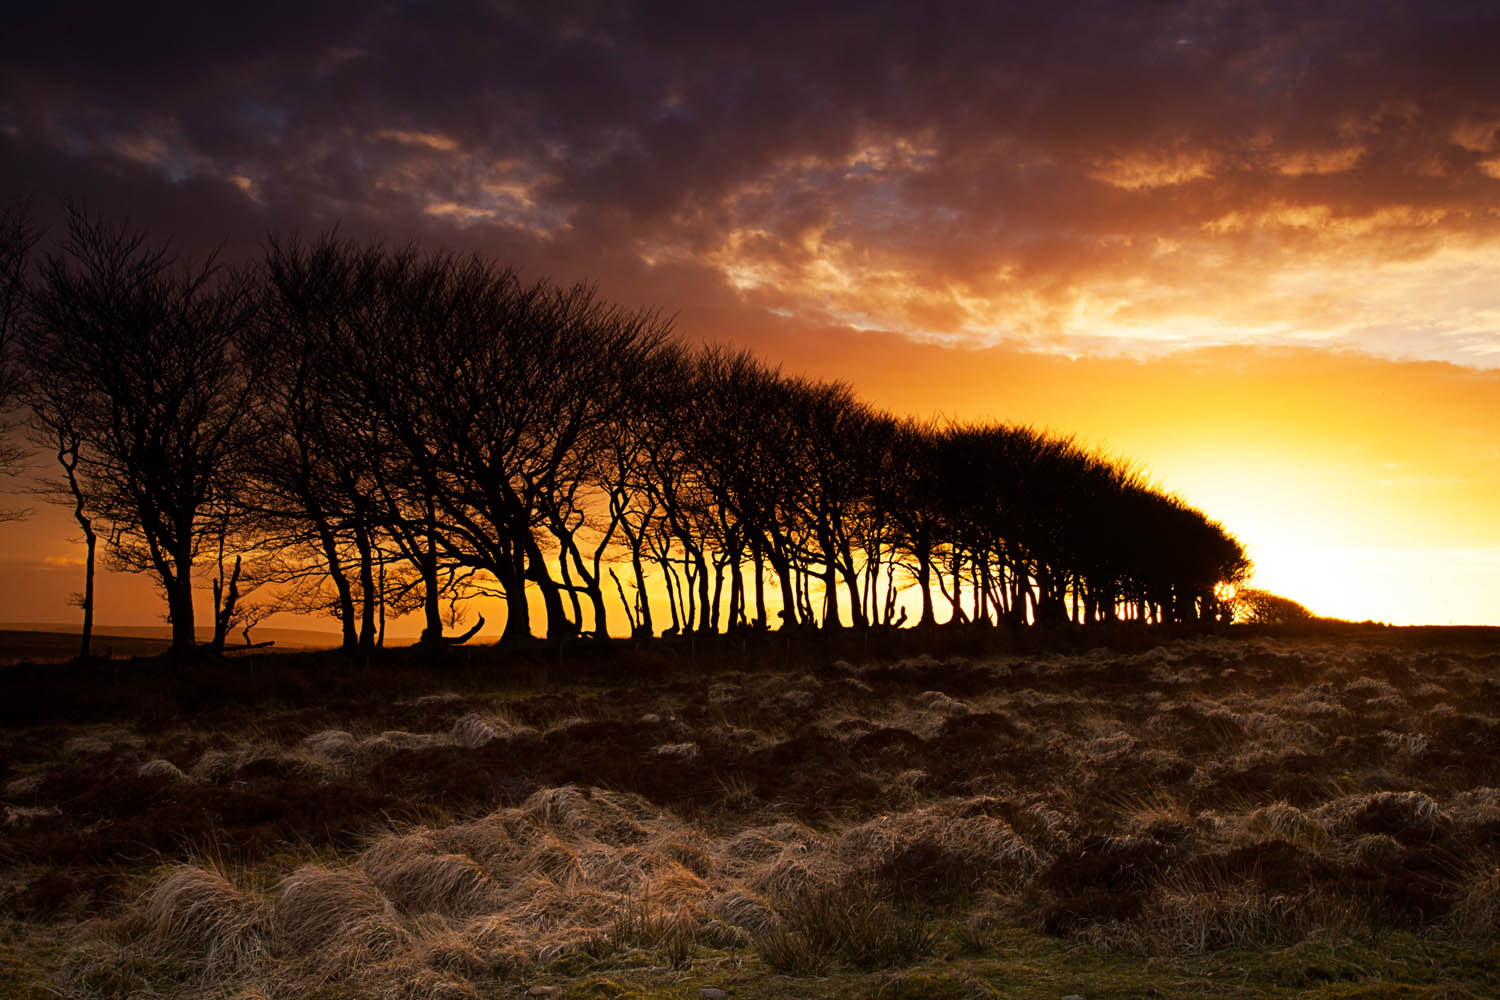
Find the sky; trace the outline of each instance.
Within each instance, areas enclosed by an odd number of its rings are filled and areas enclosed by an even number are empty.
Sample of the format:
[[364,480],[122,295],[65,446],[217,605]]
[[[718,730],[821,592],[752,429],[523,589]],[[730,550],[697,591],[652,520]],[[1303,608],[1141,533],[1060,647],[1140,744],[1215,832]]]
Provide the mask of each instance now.
[[[1405,623],[1500,624],[1500,59],[1500,8],[1489,2],[1105,3],[291,3],[38,5],[8,15],[0,57],[0,197],[31,196],[42,221],[54,224],[69,197],[231,261],[253,258],[269,233],[323,232],[484,252],[533,276],[592,281],[614,302],[663,307],[684,339],[744,346],[789,372],[847,381],[867,399],[898,412],[1040,425],[1130,459],[1241,538],[1258,568],[1255,583],[1335,616]],[[67,620],[79,555],[64,512],[0,526],[0,620]],[[100,594],[101,622],[152,620],[160,611],[140,581],[114,580]]]

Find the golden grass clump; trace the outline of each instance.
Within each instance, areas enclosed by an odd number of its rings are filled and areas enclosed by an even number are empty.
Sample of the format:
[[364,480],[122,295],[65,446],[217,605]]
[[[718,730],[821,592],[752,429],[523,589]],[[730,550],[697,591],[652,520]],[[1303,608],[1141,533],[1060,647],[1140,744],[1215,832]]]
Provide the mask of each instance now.
[[1312,815],[1331,835],[1344,836],[1365,832],[1358,828],[1362,820],[1367,823],[1373,815],[1385,824],[1399,826],[1393,835],[1403,834],[1412,839],[1431,839],[1451,820],[1434,799],[1420,791],[1409,790],[1399,792],[1385,791],[1362,795],[1342,796],[1317,808]]
[[377,887],[401,910],[408,913],[436,912],[449,916],[464,916],[493,911],[502,901],[503,893],[480,865],[468,855],[443,851],[427,830],[419,829],[408,833],[379,839],[360,856],[359,864]]
[[325,964],[349,965],[390,958],[408,943],[410,938],[396,909],[370,878],[368,874],[356,868],[334,868],[306,864],[285,877],[275,888],[274,924],[279,944],[295,954],[318,955]]
[[237,888],[217,867],[197,864],[184,864],[173,867],[163,880],[145,896],[134,916],[144,929],[143,942],[158,951],[180,954],[201,963],[204,978],[218,978],[246,968],[266,955],[269,912],[264,899],[255,891]]
[[[888,874],[897,879],[920,881],[959,876],[968,882],[969,890],[984,882],[1015,889],[1040,868],[1042,857],[1017,834],[1006,820],[983,812],[991,800],[981,798],[948,802],[883,817],[847,831],[833,848],[847,866],[866,869],[889,869]],[[942,872],[931,870],[940,865]]]
[[178,767],[170,761],[160,758],[155,758],[140,765],[137,769],[137,775],[141,777],[160,777],[175,781],[189,781],[189,777]]
[[582,883],[586,877],[585,869],[577,851],[564,840],[554,835],[542,833],[533,838],[530,848],[515,868],[533,874],[559,886],[570,887]]
[[672,759],[684,762],[690,762],[699,756],[699,748],[697,743],[689,741],[678,743],[657,745],[651,752],[654,757]]
[[912,963],[932,953],[937,943],[936,933],[924,913],[890,904],[861,883],[853,882],[831,888],[802,893],[780,902],[774,924],[753,939],[762,960],[773,970],[794,975],[818,975],[835,958],[865,968],[888,968]]
[[450,973],[467,978],[481,975],[488,971],[488,966],[477,947],[441,914],[422,914],[411,922],[414,941],[413,955],[418,965],[444,973]]
[[527,844],[516,835],[521,825],[509,823],[507,814],[503,811],[470,821],[444,827],[431,831],[432,842],[443,851],[467,855],[492,876],[510,869],[527,850]]
[[505,912],[512,914],[517,925],[525,928],[539,939],[556,938],[560,932],[565,936],[576,930],[596,935],[609,925],[621,902],[619,894],[606,893],[586,886],[561,886],[544,878],[530,877],[517,882],[515,894]]
[[1383,699],[1400,699],[1400,692],[1387,681],[1362,675],[1351,680],[1345,684],[1343,693],[1346,698],[1366,703]]
[[719,854],[732,874],[741,874],[756,863],[774,857],[780,853],[786,843],[772,835],[772,830],[767,828],[753,828],[738,833],[720,846]]
[[1376,833],[1358,836],[1348,845],[1346,853],[1351,863],[1366,868],[1381,870],[1398,862],[1406,854],[1405,849],[1399,841],[1387,834]]
[[1281,800],[1254,810],[1241,819],[1232,835],[1232,843],[1238,847],[1273,839],[1279,839],[1317,853],[1323,852],[1329,845],[1329,833],[1320,822],[1285,801]]
[[1287,944],[1304,939],[1311,930],[1321,925],[1325,916],[1306,894],[1270,893],[1250,882],[1198,877],[1169,879],[1163,890],[1151,899],[1133,932],[1142,941],[1150,941],[1156,948],[1179,954],[1199,954],[1228,947],[1248,948]]
[[354,756],[358,750],[358,741],[350,732],[336,729],[325,729],[309,735],[302,740],[302,746],[312,753],[329,757]]
[[531,967],[534,949],[527,949],[528,935],[524,929],[517,927],[511,915],[504,913],[482,915],[464,922],[457,929],[462,940],[494,974],[507,978],[516,976]]
[[189,770],[189,774],[195,781],[216,782],[228,777],[240,765],[241,759],[239,754],[221,750],[209,750],[202,754]]
[[788,898],[827,886],[837,879],[839,872],[826,862],[826,857],[814,855],[804,846],[793,844],[784,847],[777,857],[753,870],[747,880],[747,886],[755,892],[774,898]]
[[566,836],[602,839],[614,843],[638,843],[645,838],[644,822],[658,814],[656,810],[639,797],[595,789],[583,789],[573,785],[538,790],[520,805],[520,814],[537,826],[553,830]]
[[1084,745],[1084,756],[1096,762],[1108,761],[1125,755],[1136,749],[1140,741],[1129,733],[1121,732],[1113,735],[1094,738]]
[[329,776],[346,777],[357,773],[371,758],[370,750],[346,730],[327,729],[309,735],[302,740],[297,749],[300,755],[313,767]]
[[676,863],[701,879],[714,879],[719,874],[720,862],[712,852],[707,840],[687,830],[669,830],[653,837],[646,845],[646,849]]
[[93,758],[124,752],[128,753],[139,752],[145,744],[140,736],[121,729],[107,729],[99,732],[72,737],[65,741],[62,748],[63,756],[78,758]]
[[1467,938],[1484,941],[1493,941],[1500,932],[1500,864],[1477,865],[1460,878],[1458,884],[1463,887],[1449,915],[1449,923],[1457,933]]
[[776,916],[768,900],[762,896],[743,889],[735,888],[716,894],[710,904],[710,911],[726,924],[755,934],[763,932],[774,924]]
[[476,714],[471,713],[463,716],[454,723],[450,733],[453,742],[459,746],[469,749],[478,749],[504,738],[502,731],[486,719]]
[[594,842],[581,847],[577,854],[582,880],[592,887],[606,892],[629,893],[636,891],[645,880],[648,872],[659,860],[646,851],[633,846],[621,847]]
[[1500,823],[1500,789],[1484,786],[1465,791],[1455,796],[1449,804],[1449,810],[1456,823],[1465,826],[1473,826],[1485,823]]
[[[616,912],[611,929],[611,944],[618,949],[642,948],[661,952],[673,968],[686,966],[696,945],[706,934],[709,923],[702,912],[691,908],[673,908],[647,895],[624,901]],[[735,940],[732,930],[727,939]]]

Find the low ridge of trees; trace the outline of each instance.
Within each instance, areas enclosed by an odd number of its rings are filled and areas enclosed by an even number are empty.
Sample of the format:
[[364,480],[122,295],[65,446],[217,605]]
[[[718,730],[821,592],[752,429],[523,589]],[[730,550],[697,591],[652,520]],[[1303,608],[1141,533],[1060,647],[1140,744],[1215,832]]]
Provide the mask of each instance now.
[[1232,603],[1235,620],[1246,624],[1263,625],[1284,625],[1312,621],[1315,617],[1309,609],[1295,600],[1260,589],[1242,588],[1233,596]]
[[117,565],[153,574],[165,595],[177,650],[194,644],[193,576],[211,556],[217,647],[254,583],[273,581],[282,606],[327,613],[339,622],[346,651],[366,651],[381,643],[386,616],[421,610],[426,643],[444,643],[466,598],[483,593],[504,599],[506,640],[531,636],[534,609],[547,637],[886,626],[947,622],[997,625],[1228,620],[1220,592],[1249,573],[1242,547],[1222,526],[1148,482],[1134,466],[1034,428],[997,423],[943,423],[894,417],[859,400],[847,385],[787,375],[742,352],[685,347],[660,313],[604,303],[592,287],[530,282],[484,258],[360,243],[330,233],[314,241],[270,239],[258,267],[236,271],[186,259],[134,230],[72,210],[63,244],[23,277],[34,234],[18,219],[0,262],[0,348],[18,342],[36,440],[55,450],[85,535],[99,534]]

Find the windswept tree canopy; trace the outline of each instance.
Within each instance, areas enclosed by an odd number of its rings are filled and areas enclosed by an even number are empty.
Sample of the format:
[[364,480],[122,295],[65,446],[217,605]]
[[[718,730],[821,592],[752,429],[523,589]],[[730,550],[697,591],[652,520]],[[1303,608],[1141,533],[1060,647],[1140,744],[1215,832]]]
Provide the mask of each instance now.
[[683,347],[659,311],[616,307],[586,285],[559,287],[479,257],[358,243],[329,234],[311,242],[271,238],[258,268],[239,273],[183,260],[131,229],[73,213],[62,251],[43,260],[24,337],[37,420],[77,437],[77,480],[119,563],[157,575],[181,645],[192,643],[192,574],[203,546],[259,551],[280,577],[285,606],[334,614],[349,650],[377,645],[386,615],[422,609],[427,642],[441,642],[467,597],[486,593],[504,599],[506,639],[531,635],[535,608],[549,637],[621,632],[612,604],[634,634],[668,631],[903,625],[1227,621],[1219,593],[1249,571],[1241,545],[1215,521],[1149,483],[1134,466],[1035,428],[998,423],[947,424],[899,418],[863,403],[849,385],[789,376],[744,353]]
[[1237,592],[1233,600],[1235,621],[1257,625],[1283,625],[1309,621],[1315,617],[1309,609],[1292,599],[1260,589],[1243,589]]

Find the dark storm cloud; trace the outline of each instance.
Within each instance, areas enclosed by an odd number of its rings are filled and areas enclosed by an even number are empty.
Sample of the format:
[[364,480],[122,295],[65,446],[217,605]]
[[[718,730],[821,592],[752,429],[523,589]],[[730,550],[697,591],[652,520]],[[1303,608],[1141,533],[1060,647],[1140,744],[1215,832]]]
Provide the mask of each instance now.
[[488,248],[534,266],[690,301],[722,295],[765,308],[929,335],[1059,337],[1080,308],[1093,323],[1148,322],[1196,300],[1198,310],[1228,308],[1212,290],[1232,268],[1239,305],[1256,323],[1313,322],[1316,313],[1275,289],[1289,269],[1310,272],[1354,259],[1428,255],[1447,245],[1489,244],[1500,231],[1500,75],[1490,50],[1500,19],[1492,4],[980,4],[718,5],[598,3],[264,5],[235,11],[196,5],[68,5],[11,23],[0,78],[0,179],[8,189],[80,194],[120,210],[253,240],[268,228],[316,228],[340,220],[354,230]]

